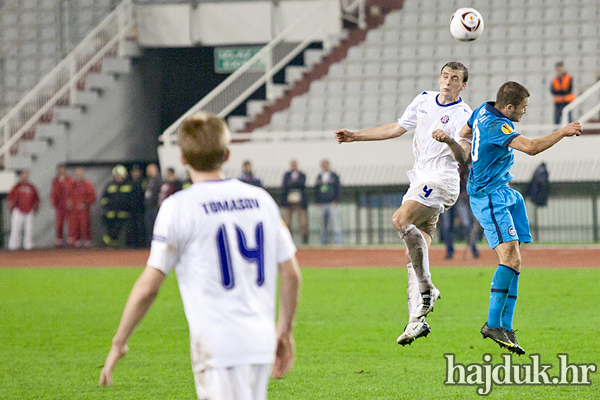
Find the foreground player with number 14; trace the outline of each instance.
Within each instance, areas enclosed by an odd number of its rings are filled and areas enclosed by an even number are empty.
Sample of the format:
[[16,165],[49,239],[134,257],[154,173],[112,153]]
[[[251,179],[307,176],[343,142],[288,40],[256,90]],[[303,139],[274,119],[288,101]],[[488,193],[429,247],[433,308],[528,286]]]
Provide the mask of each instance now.
[[515,82],[505,82],[498,91],[495,102],[487,102],[474,111],[468,122],[461,131],[461,137],[473,140],[471,149],[466,141],[460,142],[467,152],[471,151],[472,165],[467,186],[472,211],[484,230],[488,243],[496,251],[499,261],[499,265],[492,279],[488,318],[481,331],[484,338],[490,338],[502,347],[520,355],[525,353],[524,349],[518,345],[513,328],[513,317],[517,299],[519,275],[521,267],[520,242],[531,242],[529,223],[523,198],[521,194],[508,186],[513,177],[509,172],[514,160],[513,148],[532,156],[545,151],[565,137],[581,135],[582,129],[580,122],[574,122],[544,137],[531,140],[514,131],[514,122],[518,122],[526,112],[530,94],[526,88]]
[[[163,202],[155,222],[150,256],[145,269],[133,287],[100,378],[100,385],[112,384],[112,373],[116,362],[127,353],[126,342],[153,302],[166,275],[175,268],[190,333],[192,364],[198,398],[214,400],[265,400],[269,376],[280,377],[291,368],[293,360],[292,325],[298,299],[300,276],[295,247],[288,229],[281,220],[277,204],[265,190],[233,179],[225,179],[222,168],[229,155],[230,132],[224,121],[212,114],[199,112],[185,119],[178,130],[183,163],[188,165],[192,186],[171,196]],[[275,327],[275,302],[278,271],[280,276],[280,301],[278,322]]]
[[413,146],[415,157],[414,168],[407,173],[411,184],[403,199],[401,207],[393,214],[392,221],[400,237],[404,242],[409,256],[407,293],[408,297],[409,323],[397,341],[401,345],[411,344],[417,338],[427,336],[431,329],[423,317],[433,310],[435,302],[440,296],[439,290],[433,285],[429,268],[428,248],[431,243],[439,215],[456,203],[460,189],[460,179],[457,164],[466,161],[462,147],[458,144],[461,130],[471,114],[471,109],[460,99],[460,92],[465,89],[468,78],[468,70],[462,63],[450,62],[442,67],[439,78],[440,92],[426,91],[418,95],[406,109],[402,117],[396,122],[357,132],[341,129],[335,132],[338,143],[346,142],[382,140],[399,137],[415,127]]

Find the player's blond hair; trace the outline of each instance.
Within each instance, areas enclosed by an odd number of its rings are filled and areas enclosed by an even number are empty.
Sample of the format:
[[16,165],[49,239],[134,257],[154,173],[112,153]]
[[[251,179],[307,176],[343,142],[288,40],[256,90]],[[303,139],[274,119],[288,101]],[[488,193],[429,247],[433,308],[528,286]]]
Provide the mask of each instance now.
[[231,136],[229,128],[223,119],[211,113],[203,111],[199,111],[186,118],[180,125],[178,134],[179,142],[183,157],[192,168],[198,171],[212,171],[220,168],[226,159]]

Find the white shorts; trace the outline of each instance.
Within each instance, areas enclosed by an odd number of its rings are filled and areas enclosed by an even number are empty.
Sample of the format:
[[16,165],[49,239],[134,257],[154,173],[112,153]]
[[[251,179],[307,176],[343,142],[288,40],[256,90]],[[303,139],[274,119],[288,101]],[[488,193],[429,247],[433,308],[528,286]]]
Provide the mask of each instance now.
[[451,188],[446,185],[442,185],[431,182],[412,183],[403,198],[402,203],[408,200],[412,200],[429,207],[437,209],[436,215],[440,214],[454,205],[458,198],[459,192]]
[[262,364],[260,365],[242,365],[220,369],[211,368],[207,369],[202,372],[194,374],[196,390],[198,396],[198,400],[267,400],[267,391],[272,365],[270,364]]

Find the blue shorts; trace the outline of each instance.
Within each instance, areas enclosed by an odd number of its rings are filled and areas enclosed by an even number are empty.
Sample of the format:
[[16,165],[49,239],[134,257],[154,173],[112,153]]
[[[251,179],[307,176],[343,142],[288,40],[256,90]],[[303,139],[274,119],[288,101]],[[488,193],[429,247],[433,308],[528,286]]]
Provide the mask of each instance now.
[[523,197],[519,192],[506,186],[504,186],[484,197],[470,197],[470,203],[472,212],[483,228],[487,240],[492,249],[502,243],[512,241],[527,242],[531,242],[531,236],[528,218]]

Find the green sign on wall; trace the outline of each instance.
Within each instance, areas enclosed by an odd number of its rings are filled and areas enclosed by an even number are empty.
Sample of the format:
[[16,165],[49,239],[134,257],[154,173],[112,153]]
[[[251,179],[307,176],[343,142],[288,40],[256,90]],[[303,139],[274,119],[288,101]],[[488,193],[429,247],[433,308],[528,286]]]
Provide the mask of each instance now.
[[[215,66],[215,73],[229,73],[233,72],[243,65],[247,61],[260,51],[261,47],[255,46],[253,47],[248,46],[244,47],[231,47],[215,48],[214,52]],[[258,60],[250,70],[255,71],[265,71],[264,60]]]

